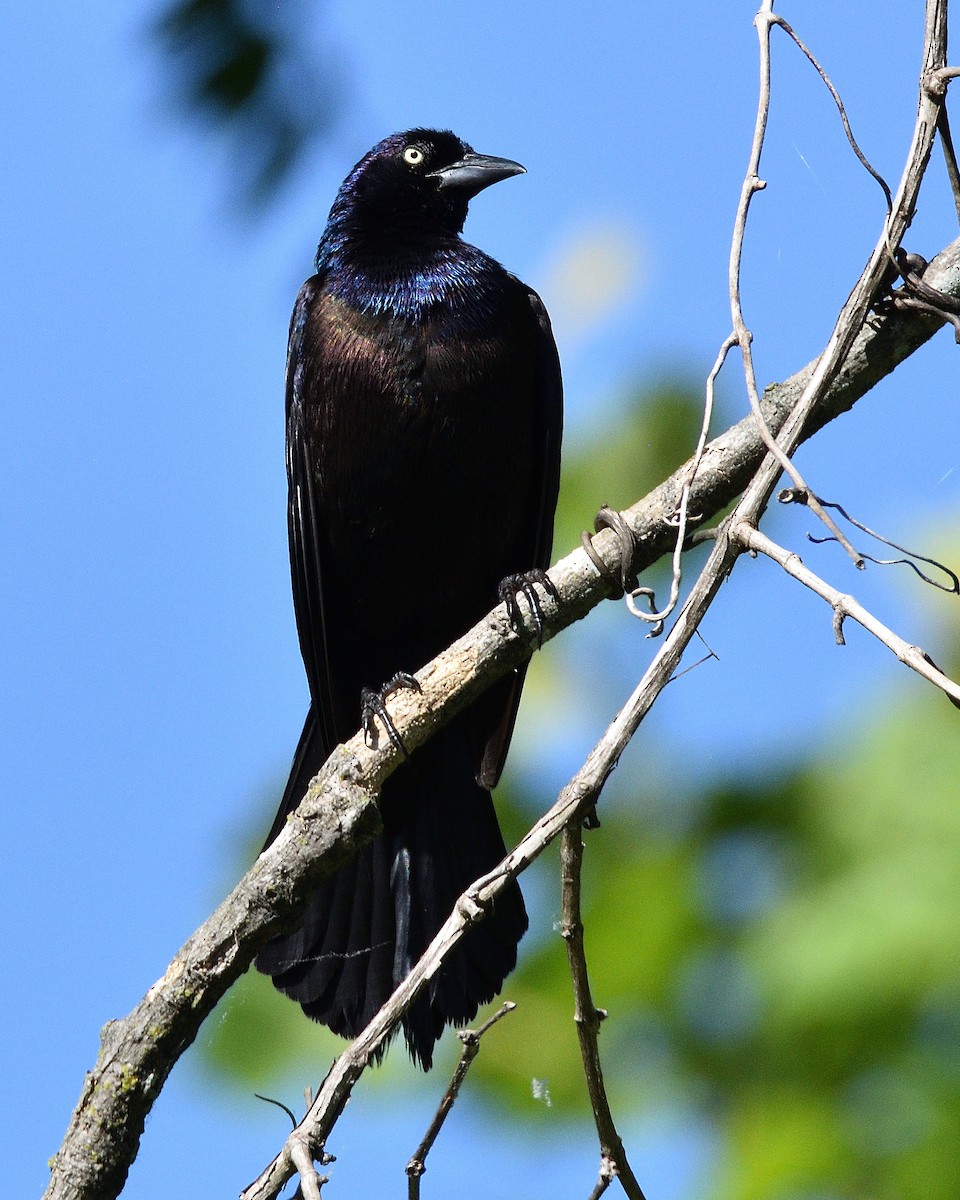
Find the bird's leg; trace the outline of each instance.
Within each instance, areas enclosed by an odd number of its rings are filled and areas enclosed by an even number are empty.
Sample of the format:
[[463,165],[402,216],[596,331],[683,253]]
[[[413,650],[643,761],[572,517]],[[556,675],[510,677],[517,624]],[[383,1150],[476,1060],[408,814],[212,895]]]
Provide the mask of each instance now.
[[525,573],[508,575],[501,581],[498,591],[500,601],[506,605],[508,617],[513,630],[518,633],[523,631],[524,626],[518,598],[521,593],[525,596],[536,629],[538,649],[542,647],[543,629],[543,613],[539,598],[534,585],[538,584],[555,600],[559,603],[560,597],[558,590],[543,568],[534,568]]
[[421,686],[413,674],[400,670],[378,690],[364,687],[361,691],[361,724],[367,744],[376,745],[376,733],[375,720],[379,718],[395,748],[401,752],[404,758],[409,757],[399,733],[386,707],[386,700],[397,691],[407,689],[422,692]]

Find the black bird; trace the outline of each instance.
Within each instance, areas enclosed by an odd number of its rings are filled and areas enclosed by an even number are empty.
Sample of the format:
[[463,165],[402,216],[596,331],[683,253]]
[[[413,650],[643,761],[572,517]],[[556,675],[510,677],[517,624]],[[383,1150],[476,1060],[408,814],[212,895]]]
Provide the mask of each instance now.
[[[501,579],[515,615],[517,589],[528,593],[549,562],[558,485],[562,409],[560,367],[548,317],[538,296],[491,258],[459,238],[470,199],[491,184],[525,170],[510,160],[479,155],[450,132],[416,129],[384,139],[355,165],[339,190],[318,248],[315,273],[300,290],[291,320],[286,377],[288,512],[293,595],[311,705],[268,846],[332,749],[355,732],[364,693],[366,728],[380,698],[367,691],[391,680],[394,689],[475,623],[496,603]],[[504,845],[489,793],[501,774],[520,699],[523,670],[502,680],[402,764],[381,790],[383,833],[317,890],[297,931],[274,938],[256,964],[310,1016],[344,1036],[356,1036],[405,977],[467,886],[503,857]],[[464,1024],[501,989],[528,921],[519,889],[515,884],[498,898],[493,912],[471,931],[405,1017],[402,1028],[411,1054],[426,1070],[445,1023]]]

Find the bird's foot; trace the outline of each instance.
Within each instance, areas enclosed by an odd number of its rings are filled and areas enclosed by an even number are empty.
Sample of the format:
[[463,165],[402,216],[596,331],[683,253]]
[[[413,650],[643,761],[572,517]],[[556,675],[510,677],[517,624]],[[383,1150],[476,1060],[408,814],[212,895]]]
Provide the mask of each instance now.
[[535,587],[537,583],[559,604],[560,596],[556,587],[543,568],[534,568],[525,573],[508,575],[501,581],[498,591],[500,601],[505,604],[510,624],[515,632],[520,633],[525,629],[518,599],[521,594],[525,597],[536,629],[538,649],[542,647],[544,619],[540,600]]
[[368,745],[376,746],[376,719],[380,720],[385,729],[392,744],[407,758],[408,753],[393,720],[386,707],[386,700],[397,691],[407,689],[422,692],[421,686],[413,674],[400,670],[378,690],[367,688],[361,689],[361,724],[365,740]]

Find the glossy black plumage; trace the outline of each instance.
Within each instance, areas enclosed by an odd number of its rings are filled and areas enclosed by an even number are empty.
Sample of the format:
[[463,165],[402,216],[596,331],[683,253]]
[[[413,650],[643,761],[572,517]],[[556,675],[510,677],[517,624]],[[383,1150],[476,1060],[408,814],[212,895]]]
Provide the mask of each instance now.
[[[359,727],[361,690],[422,666],[495,606],[501,578],[548,564],[559,473],[561,386],[557,355],[545,310],[535,294],[496,262],[459,238],[469,199],[485,186],[523,169],[505,160],[483,159],[450,133],[418,129],[386,138],[357,164],[340,189],[317,252],[317,272],[302,288],[292,315],[287,368],[287,456],[291,566],[298,630],[312,702],[269,844],[333,747]],[[384,832],[312,897],[300,929],[267,945],[256,964],[311,1015],[347,1037],[359,1032],[413,965],[466,886],[496,863],[505,851],[488,790],[497,782],[506,754],[522,687],[522,672],[503,680],[420,749],[387,781],[381,797]],[[467,935],[443,971],[409,1012],[402,1027],[410,1052],[426,1068],[445,1022],[466,1023],[496,993],[516,961],[516,947],[528,923],[518,887],[500,897],[492,914]]]

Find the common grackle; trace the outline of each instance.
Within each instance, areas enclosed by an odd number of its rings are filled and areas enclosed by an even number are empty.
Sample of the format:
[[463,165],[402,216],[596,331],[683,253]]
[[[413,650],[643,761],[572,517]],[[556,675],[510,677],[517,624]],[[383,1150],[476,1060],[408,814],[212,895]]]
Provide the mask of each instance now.
[[[513,161],[479,155],[450,132],[416,129],[385,138],[356,164],[339,190],[318,248],[315,273],[300,290],[291,320],[286,379],[288,521],[295,611],[312,702],[268,846],[330,752],[356,730],[363,691],[425,664],[495,605],[500,581],[548,565],[558,485],[562,408],[559,362],[547,314],[538,296],[495,261],[460,238],[469,200],[487,186],[525,170]],[[517,714],[523,670],[505,678],[456,717],[391,776],[381,791],[384,832],[316,891],[297,931],[276,937],[259,955],[256,965],[308,1014],[343,1036],[356,1036],[409,971],[466,887],[498,862],[505,850],[489,793],[499,777]],[[403,1020],[410,1054],[427,1070],[445,1023],[465,1024],[496,993],[513,966],[527,919],[519,888],[514,884],[498,898],[491,914],[470,931]]]

